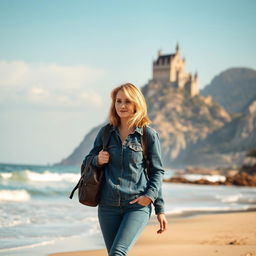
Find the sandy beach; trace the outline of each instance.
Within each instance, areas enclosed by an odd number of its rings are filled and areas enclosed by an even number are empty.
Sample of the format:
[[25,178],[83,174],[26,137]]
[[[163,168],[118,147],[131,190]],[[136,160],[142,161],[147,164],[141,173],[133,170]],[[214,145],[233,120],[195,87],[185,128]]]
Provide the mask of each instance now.
[[[196,216],[197,217],[182,219],[175,219],[168,216],[169,227],[167,231],[160,235],[155,233],[158,227],[157,222],[153,219],[152,224],[148,225],[135,245],[128,255],[131,256],[150,256],[161,255],[179,256],[183,255],[196,256],[256,256],[256,212],[241,212],[237,213],[227,213]],[[50,256],[106,256],[107,254],[106,250],[97,250],[93,251],[83,251],[59,253],[50,254]]]

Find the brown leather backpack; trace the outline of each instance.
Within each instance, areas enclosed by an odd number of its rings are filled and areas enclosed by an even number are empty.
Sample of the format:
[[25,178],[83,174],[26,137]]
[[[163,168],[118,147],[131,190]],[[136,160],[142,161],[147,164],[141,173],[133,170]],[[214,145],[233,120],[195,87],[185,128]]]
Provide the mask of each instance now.
[[[102,167],[97,167],[91,164],[94,156],[93,156],[88,159],[86,166],[85,167],[82,163],[81,168],[81,177],[78,182],[74,189],[72,191],[69,197],[71,200],[76,189],[78,189],[78,198],[80,203],[85,205],[94,207],[97,206],[100,198],[100,193],[104,180],[104,169],[103,171],[104,166]],[[103,139],[103,150],[106,150],[107,146],[110,136],[110,131],[111,125],[109,124],[105,127],[104,131],[102,141]]]

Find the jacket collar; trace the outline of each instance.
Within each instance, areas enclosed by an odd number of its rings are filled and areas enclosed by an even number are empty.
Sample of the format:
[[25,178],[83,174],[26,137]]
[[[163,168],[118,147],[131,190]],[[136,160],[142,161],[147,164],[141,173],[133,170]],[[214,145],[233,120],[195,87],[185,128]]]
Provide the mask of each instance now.
[[143,128],[141,127],[136,127],[135,130],[135,132],[140,133],[138,134],[143,135]]
[[[141,127],[136,127],[134,131],[134,134],[136,132],[140,134],[141,135],[143,135],[143,128]],[[117,126],[112,126],[111,131],[111,132],[114,131],[119,132]]]

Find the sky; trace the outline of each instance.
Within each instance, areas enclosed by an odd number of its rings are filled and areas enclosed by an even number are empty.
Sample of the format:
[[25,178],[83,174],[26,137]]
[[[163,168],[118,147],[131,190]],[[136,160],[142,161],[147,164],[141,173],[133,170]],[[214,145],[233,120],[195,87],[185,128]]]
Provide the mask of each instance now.
[[215,0],[174,1],[168,0],[126,0],[91,1],[43,0],[0,0],[0,163],[33,164],[53,164],[68,156],[80,143],[88,131],[106,120],[110,101],[110,93],[113,88],[124,82],[131,82],[142,88],[152,77],[152,63],[157,57],[158,49],[167,54],[174,53],[176,44],[179,43],[181,55],[186,58],[186,71],[193,73],[198,72],[200,88],[210,83],[214,76],[231,67],[246,67],[256,69],[256,0],[231,1]]

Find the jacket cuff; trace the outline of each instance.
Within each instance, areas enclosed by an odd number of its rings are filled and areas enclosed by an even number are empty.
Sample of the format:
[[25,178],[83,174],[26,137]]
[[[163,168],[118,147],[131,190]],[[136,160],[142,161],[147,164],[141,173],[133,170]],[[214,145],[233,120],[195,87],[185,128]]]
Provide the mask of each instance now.
[[151,199],[151,200],[153,204],[156,199],[153,192],[149,191],[148,191],[143,195]]
[[155,206],[155,214],[157,215],[163,213],[165,213],[164,209],[165,208],[161,206],[157,206],[156,208]]

